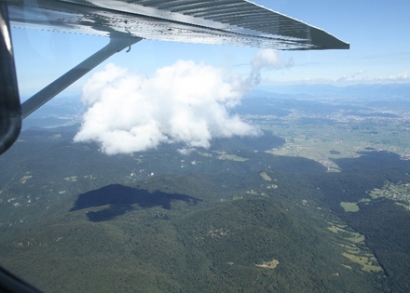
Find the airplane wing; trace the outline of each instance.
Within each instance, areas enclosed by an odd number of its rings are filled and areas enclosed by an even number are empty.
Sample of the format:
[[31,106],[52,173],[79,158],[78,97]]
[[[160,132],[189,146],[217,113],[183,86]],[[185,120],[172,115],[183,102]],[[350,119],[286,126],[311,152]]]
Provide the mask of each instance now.
[[245,0],[97,0],[39,0],[35,1],[19,0],[8,0],[10,18],[12,26],[23,27],[35,27],[60,31],[76,32],[109,36],[115,33],[125,34],[146,39],[199,43],[236,45],[286,50],[309,49],[348,49],[349,45],[326,32],[310,25]]

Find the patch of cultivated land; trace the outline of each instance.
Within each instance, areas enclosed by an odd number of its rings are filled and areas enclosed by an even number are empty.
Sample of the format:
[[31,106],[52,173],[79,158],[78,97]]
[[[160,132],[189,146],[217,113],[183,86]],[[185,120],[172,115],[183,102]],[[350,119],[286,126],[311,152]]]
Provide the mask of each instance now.
[[[339,235],[341,240],[338,244],[346,250],[341,254],[352,262],[357,264],[361,266],[361,270],[368,272],[382,272],[383,270],[378,263],[376,257],[362,244],[365,244],[365,237],[357,232],[350,231],[348,226],[335,223],[328,223],[331,225],[327,228],[331,231]],[[351,265],[345,263],[341,265],[348,269],[352,269]]]
[[229,160],[234,161],[243,162],[248,160],[248,158],[245,158],[241,157],[231,154],[229,154],[225,152],[216,152],[220,154],[218,157],[219,160]]
[[346,212],[355,212],[359,211],[359,207],[358,207],[357,203],[353,202],[341,202],[340,205],[344,210]]
[[376,188],[371,191],[370,195],[372,199],[376,199],[382,197],[384,197],[393,200],[398,205],[402,206],[408,210],[410,210],[410,185],[409,183],[403,184],[394,184],[390,182],[386,182],[384,186],[380,189]]
[[410,212],[410,183],[402,184],[394,184],[390,182],[386,182],[384,186],[380,189],[376,188],[368,192],[371,198],[364,198],[356,202],[341,202],[340,205],[344,210],[346,212],[358,212],[360,209],[358,205],[360,203],[368,203],[379,198],[383,197],[395,201],[395,204],[401,206]]
[[274,259],[272,261],[264,262],[261,264],[256,264],[257,267],[269,269],[274,269],[278,266],[279,262],[278,260]]
[[272,179],[266,172],[262,172],[261,174],[260,172],[261,177],[266,181],[272,181]]
[[378,265],[373,265],[373,263],[377,263],[377,261],[375,257],[371,254],[361,255],[346,253],[342,253],[343,256],[347,258],[353,262],[358,264],[362,266],[362,270],[368,272],[377,272],[382,271],[382,268]]

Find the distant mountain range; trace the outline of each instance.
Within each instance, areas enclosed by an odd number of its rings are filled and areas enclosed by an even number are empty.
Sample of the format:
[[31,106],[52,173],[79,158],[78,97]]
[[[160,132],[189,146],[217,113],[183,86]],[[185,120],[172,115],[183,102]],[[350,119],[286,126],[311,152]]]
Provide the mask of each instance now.
[[410,83],[398,84],[360,84],[341,87],[328,84],[307,84],[285,85],[279,85],[268,88],[254,89],[248,96],[262,95],[266,95],[269,93],[298,95],[302,95],[307,98],[330,96],[336,97],[337,96],[342,96],[362,98],[384,98],[388,97],[405,98],[410,98]]

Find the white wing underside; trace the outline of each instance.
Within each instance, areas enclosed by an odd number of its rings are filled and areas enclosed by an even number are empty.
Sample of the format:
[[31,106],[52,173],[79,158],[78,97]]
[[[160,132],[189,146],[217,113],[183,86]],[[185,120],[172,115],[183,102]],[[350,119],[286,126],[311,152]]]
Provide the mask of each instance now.
[[11,25],[17,27],[27,27],[51,30],[109,36],[116,35],[125,35],[157,40],[198,43],[235,45],[288,50],[325,49],[348,49],[349,45],[324,31],[294,19],[244,0],[111,0],[39,0],[35,1],[13,0],[8,0]]

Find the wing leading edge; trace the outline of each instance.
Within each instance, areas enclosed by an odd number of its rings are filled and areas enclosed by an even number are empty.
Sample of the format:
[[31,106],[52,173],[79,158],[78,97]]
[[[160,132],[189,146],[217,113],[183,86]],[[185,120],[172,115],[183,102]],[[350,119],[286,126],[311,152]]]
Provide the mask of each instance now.
[[67,31],[110,36],[114,34],[125,34],[146,39],[150,39],[183,42],[248,46],[286,50],[329,49],[349,49],[349,44],[342,41],[322,30],[297,20],[244,0],[95,0],[39,0],[35,1],[13,0],[8,0],[11,24],[18,27],[35,27],[60,31]]

